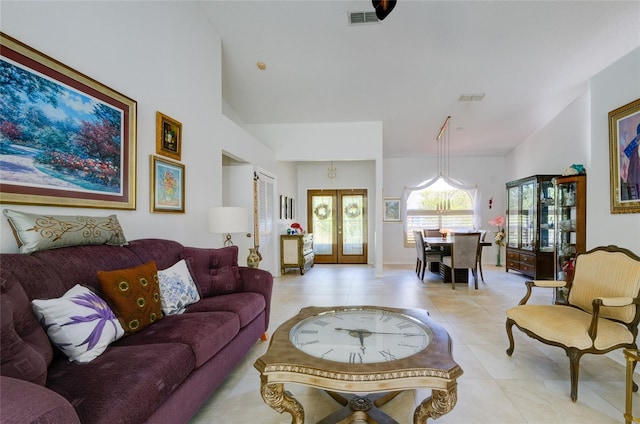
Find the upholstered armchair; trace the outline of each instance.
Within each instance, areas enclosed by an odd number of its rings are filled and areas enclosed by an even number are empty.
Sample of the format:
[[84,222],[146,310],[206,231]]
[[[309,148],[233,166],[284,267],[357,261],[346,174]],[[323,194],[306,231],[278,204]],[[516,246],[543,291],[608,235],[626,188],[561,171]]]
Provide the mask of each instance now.
[[[510,357],[514,350],[514,340],[512,330],[514,325],[529,336],[546,344],[559,347],[565,350],[570,362],[571,400],[576,402],[577,395],[580,358],[585,354],[603,354],[619,348],[637,348],[636,341],[640,316],[640,258],[629,250],[613,246],[595,248],[577,256],[573,281],[569,283],[562,281],[526,281],[527,293],[518,305],[507,310],[506,330],[509,341],[509,347],[506,352]],[[527,304],[534,287],[552,288],[565,286],[568,291],[566,304]],[[634,382],[633,389],[637,392],[637,386]]]

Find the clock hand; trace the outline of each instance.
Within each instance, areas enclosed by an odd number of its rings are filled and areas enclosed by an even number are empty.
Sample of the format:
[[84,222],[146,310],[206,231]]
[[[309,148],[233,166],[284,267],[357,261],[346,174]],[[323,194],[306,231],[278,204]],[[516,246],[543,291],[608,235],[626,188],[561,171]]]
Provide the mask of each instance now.
[[[354,329],[338,328],[334,328],[335,330],[340,331],[346,331],[350,333],[362,334],[362,335],[366,334],[367,336],[372,334],[393,335],[401,335],[406,337],[411,336],[422,336],[422,333],[415,333],[393,332],[381,332],[373,331],[362,329]],[[356,335],[350,334],[354,337]]]

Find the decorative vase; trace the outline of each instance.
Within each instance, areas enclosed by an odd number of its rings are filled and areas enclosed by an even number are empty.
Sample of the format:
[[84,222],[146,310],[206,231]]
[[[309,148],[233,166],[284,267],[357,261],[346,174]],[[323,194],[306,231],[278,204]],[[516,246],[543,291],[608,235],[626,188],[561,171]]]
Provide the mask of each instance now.
[[498,245],[497,257],[496,264],[497,267],[501,267],[501,247],[502,246]]
[[262,257],[258,250],[257,246],[256,248],[249,248],[250,253],[249,254],[247,258],[247,266],[251,268],[258,268],[259,264],[262,259]]

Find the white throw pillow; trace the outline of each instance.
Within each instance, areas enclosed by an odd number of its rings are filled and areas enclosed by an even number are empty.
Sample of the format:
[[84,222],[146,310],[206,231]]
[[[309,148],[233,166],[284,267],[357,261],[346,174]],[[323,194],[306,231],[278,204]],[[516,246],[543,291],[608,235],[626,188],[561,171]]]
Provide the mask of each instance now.
[[197,302],[200,298],[197,288],[188,268],[185,260],[183,259],[167,269],[158,271],[161,302],[163,312],[167,315],[183,313],[187,305]]
[[96,358],[105,351],[109,344],[123,336],[124,330],[113,312],[107,303],[95,293],[88,288],[78,284],[66,292],[62,297],[54,299],[32,300],[32,307],[41,324],[45,329],[52,343],[62,351],[70,360],[85,363]]

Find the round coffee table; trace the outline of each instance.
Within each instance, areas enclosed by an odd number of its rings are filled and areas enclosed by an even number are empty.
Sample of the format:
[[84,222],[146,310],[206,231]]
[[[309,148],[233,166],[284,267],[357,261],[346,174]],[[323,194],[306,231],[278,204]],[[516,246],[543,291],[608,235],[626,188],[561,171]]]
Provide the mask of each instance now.
[[406,389],[432,388],[432,395],[421,402],[414,412],[414,424],[426,422],[428,418],[437,418],[451,411],[457,402],[457,379],[464,372],[451,356],[451,339],[446,331],[429,317],[427,311],[420,309],[402,309],[373,306],[340,306],[336,307],[306,307],[274,331],[267,352],[253,364],[261,376],[261,394],[266,404],[280,413],[287,412],[292,415],[292,424],[304,424],[304,408],[285,388],[284,383],[295,383],[322,389],[343,405],[343,409],[324,419],[319,423],[340,422],[348,417],[359,419],[371,418],[380,423],[397,423],[377,408]]

